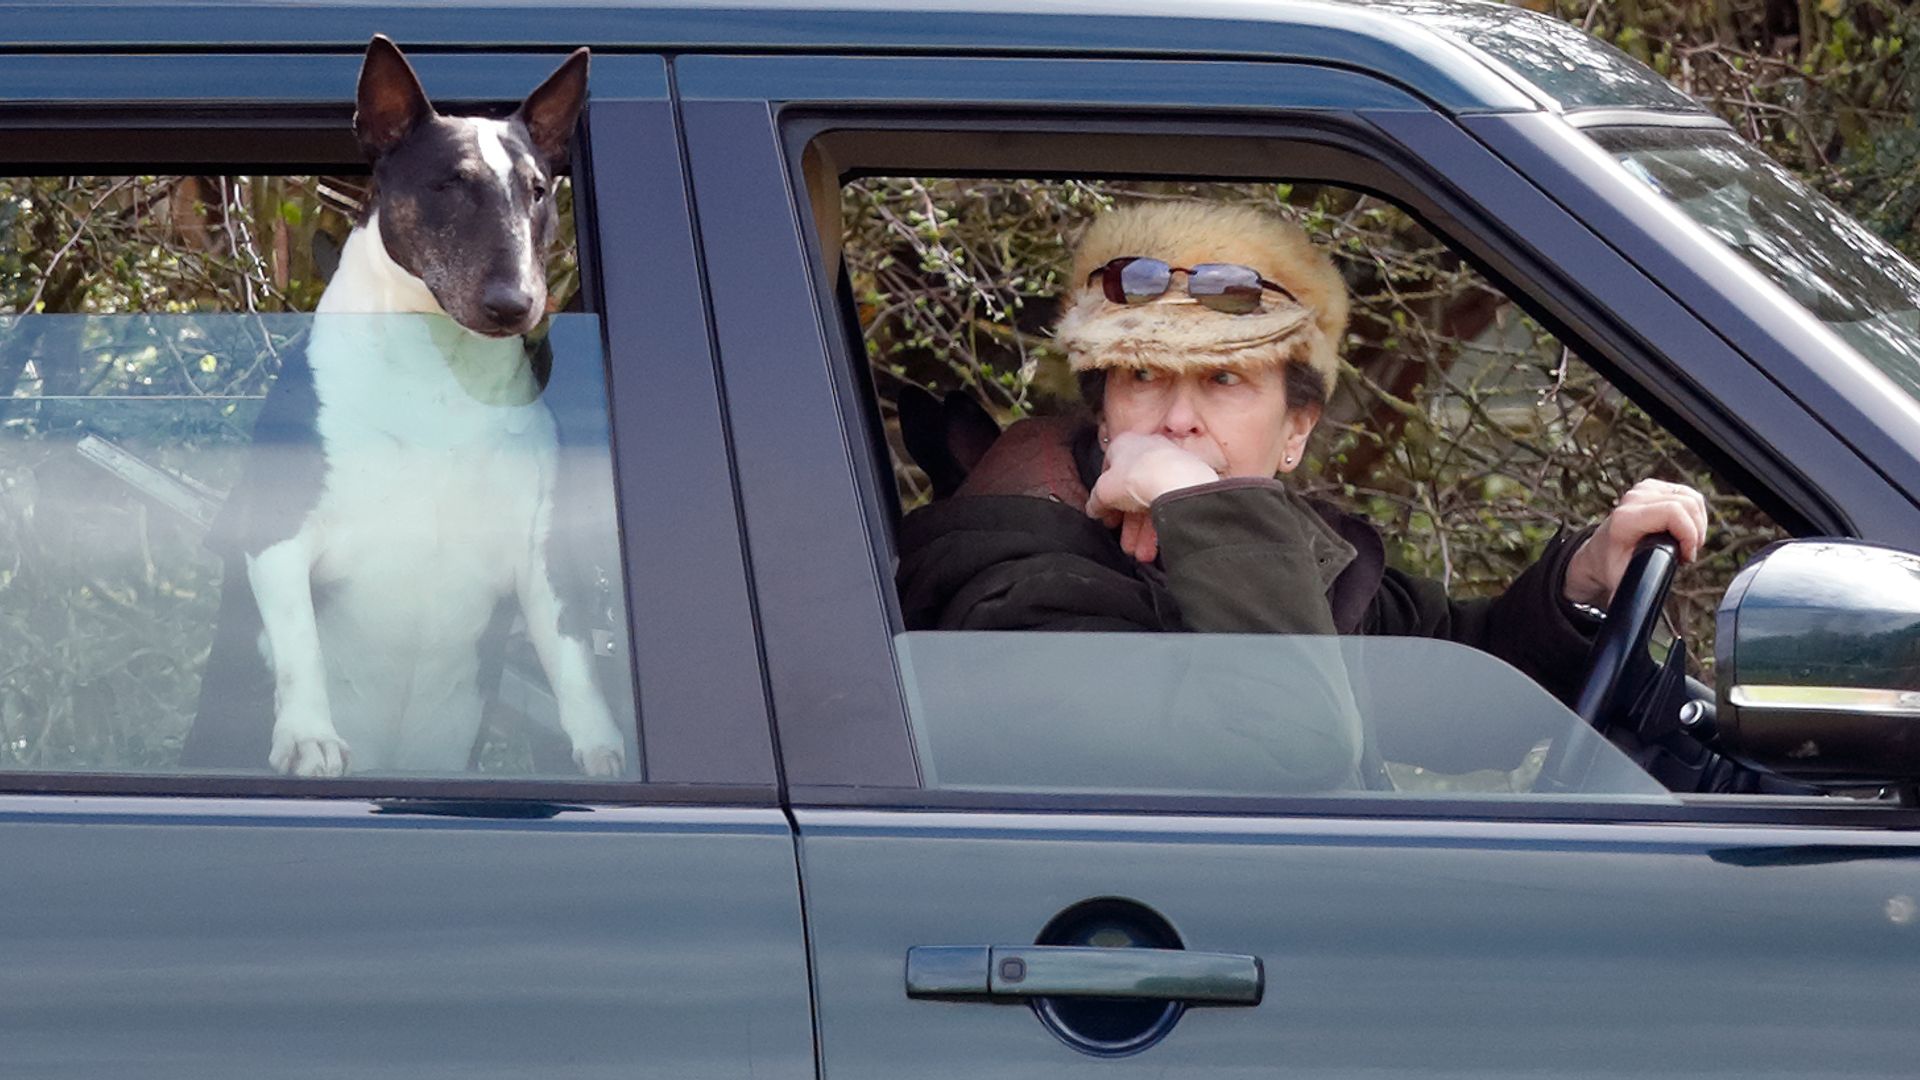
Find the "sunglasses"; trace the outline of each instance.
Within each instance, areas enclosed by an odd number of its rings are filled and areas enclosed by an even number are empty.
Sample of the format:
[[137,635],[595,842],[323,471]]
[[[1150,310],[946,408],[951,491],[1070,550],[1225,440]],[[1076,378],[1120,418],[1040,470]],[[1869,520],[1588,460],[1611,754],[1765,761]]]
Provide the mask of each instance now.
[[1087,284],[1099,279],[1106,300],[1119,304],[1142,304],[1156,299],[1169,292],[1175,272],[1187,274],[1187,295],[1209,309],[1230,314],[1245,314],[1260,311],[1263,291],[1272,290],[1298,305],[1298,299],[1285,287],[1261,277],[1257,271],[1244,265],[1221,263],[1202,263],[1190,268],[1172,266],[1159,258],[1124,256],[1109,261],[1089,274]]

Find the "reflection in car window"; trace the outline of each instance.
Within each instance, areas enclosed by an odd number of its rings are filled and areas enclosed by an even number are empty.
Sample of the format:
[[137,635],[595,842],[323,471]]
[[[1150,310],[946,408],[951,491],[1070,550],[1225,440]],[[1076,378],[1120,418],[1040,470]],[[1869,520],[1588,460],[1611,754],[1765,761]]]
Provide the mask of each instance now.
[[[350,178],[145,176],[0,179],[0,206],[11,234],[0,282],[0,330],[0,657],[0,770],[154,774],[266,773],[277,704],[255,562],[309,513],[332,513],[351,490],[378,504],[354,532],[336,532],[286,594],[310,601],[335,726],[353,725],[346,774],[580,776],[563,713],[605,713],[609,747],[637,772],[633,716],[597,317],[553,314],[527,341],[470,334],[441,315],[308,315],[332,271],[354,198]],[[418,345],[403,357],[431,361],[445,400],[473,422],[468,429],[415,429],[400,367],[364,381],[392,415],[347,408],[310,362],[321,349],[371,367],[398,357],[356,347],[374,339]],[[557,306],[574,290],[570,221],[563,219],[551,293]],[[551,679],[555,633],[579,644],[569,681]],[[558,599],[558,613],[522,610],[537,579]],[[379,725],[398,714],[430,721],[404,736]],[[457,578],[485,582],[481,589],[434,593],[433,584]],[[429,475],[433,482],[395,490],[393,477]]]
[[1728,245],[1912,395],[1920,398],[1920,270],[1897,250],[1732,132],[1708,129],[1600,128],[1589,133],[1631,172]]
[[[925,785],[936,790],[1042,793],[1261,796],[1408,791],[1423,795],[1508,793],[1530,798],[1551,798],[1531,791],[1547,746],[1556,739],[1592,751],[1591,766],[1576,784],[1578,794],[1672,802],[1662,787],[1526,676],[1484,653],[1442,640],[1268,635],[1094,633],[1030,635],[960,632],[908,632],[895,639]],[[1483,769],[1479,776],[1448,784],[1418,766],[1437,757],[1452,769],[1471,761]]]
[[1633,108],[1680,112],[1700,112],[1702,106],[1647,66],[1613,46],[1563,20],[1519,6],[1449,0],[1376,0],[1367,6],[1399,12],[1482,52],[1548,94],[1565,111],[1587,108]]
[[[0,654],[10,659],[0,685],[0,765],[14,769],[155,772],[264,770],[273,709],[256,612],[222,597],[245,588],[245,559],[313,494],[317,451],[289,434],[287,411],[274,403],[275,382],[307,376],[304,352],[317,336],[363,337],[373,320],[413,322],[422,337],[463,334],[440,316],[238,315],[23,316],[6,321],[0,361],[22,369],[21,383],[0,411]],[[459,479],[538,471],[555,474],[554,575],[603,654],[623,653],[610,636],[623,622],[597,318],[576,314],[550,318],[551,378],[535,399],[476,402],[525,439],[444,445],[446,492],[385,492],[392,508],[375,534],[342,538],[338,559],[376,559],[379,549],[439,552],[414,572],[417,584],[467,571],[506,584],[515,550],[528,542],[489,507],[497,491],[454,491]],[[482,628],[473,704],[461,702],[457,658],[405,654],[437,631],[417,622],[327,628],[343,572],[324,559],[316,572],[316,611],[329,657],[335,723],[351,709],[388,713],[381,702],[355,702],[353,680],[375,676],[340,667],[350,642],[384,652],[410,693],[451,695],[435,707],[448,721],[462,707],[482,710],[452,765],[429,766],[341,731],[361,764],[352,771],[577,775],[528,622],[511,606],[466,611],[401,604],[387,608],[409,620],[464,619]],[[329,469],[378,473],[409,451],[372,428],[331,442]],[[633,715],[623,661],[600,664],[596,680],[614,715]],[[560,432],[558,460],[540,449],[542,427]],[[407,512],[410,501],[440,506],[432,515]]]

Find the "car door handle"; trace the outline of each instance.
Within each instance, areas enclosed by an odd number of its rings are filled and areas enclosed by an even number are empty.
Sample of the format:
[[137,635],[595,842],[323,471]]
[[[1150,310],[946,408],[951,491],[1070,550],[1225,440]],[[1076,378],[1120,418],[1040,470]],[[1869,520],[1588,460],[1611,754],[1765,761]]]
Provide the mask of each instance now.
[[1174,1000],[1191,1004],[1258,1005],[1264,993],[1263,963],[1255,956],[1169,949],[1023,945],[1019,946],[916,946],[907,950],[906,991],[910,998],[965,998],[1018,999],[1042,997],[1089,997]]

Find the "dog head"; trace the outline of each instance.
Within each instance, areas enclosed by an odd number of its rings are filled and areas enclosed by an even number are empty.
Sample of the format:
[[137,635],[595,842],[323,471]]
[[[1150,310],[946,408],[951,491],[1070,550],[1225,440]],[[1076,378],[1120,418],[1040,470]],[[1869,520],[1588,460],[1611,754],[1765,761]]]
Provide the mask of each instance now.
[[473,332],[502,337],[528,332],[543,318],[547,301],[546,258],[558,222],[553,196],[554,174],[566,159],[567,145],[586,96],[589,50],[579,48],[506,119],[442,116],[433,108],[408,60],[386,36],[375,36],[368,46],[357,89],[354,131],[373,168],[373,196],[369,203],[387,253],[400,268],[420,279],[449,316]]

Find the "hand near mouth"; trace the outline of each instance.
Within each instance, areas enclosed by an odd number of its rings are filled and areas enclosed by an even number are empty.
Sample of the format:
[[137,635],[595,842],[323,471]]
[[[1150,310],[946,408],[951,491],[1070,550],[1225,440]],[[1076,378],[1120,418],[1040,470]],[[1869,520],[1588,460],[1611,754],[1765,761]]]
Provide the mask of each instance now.
[[1157,536],[1149,513],[1152,503],[1163,494],[1219,480],[1217,471],[1196,455],[1163,436],[1127,433],[1113,437],[1106,449],[1103,473],[1092,490],[1086,509],[1087,514],[1121,530],[1121,548],[1144,564],[1157,558]]

